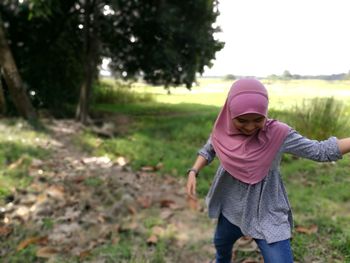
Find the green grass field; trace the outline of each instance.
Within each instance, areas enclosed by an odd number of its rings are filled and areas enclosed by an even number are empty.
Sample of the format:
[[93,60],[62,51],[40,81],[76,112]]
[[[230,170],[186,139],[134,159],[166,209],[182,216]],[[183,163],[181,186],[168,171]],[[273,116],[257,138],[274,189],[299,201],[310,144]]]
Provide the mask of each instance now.
[[[151,93],[155,102],[146,102],[142,104],[114,105],[96,105],[97,110],[126,114],[133,117],[134,122],[130,128],[128,136],[105,141],[99,151],[129,156],[133,162],[135,170],[144,165],[156,165],[159,161],[165,165],[161,173],[169,173],[175,176],[185,176],[185,171],[192,163],[196,156],[196,152],[205,142],[211,130],[212,126],[229,89],[231,82],[218,79],[199,79],[200,86],[194,87],[190,91],[182,87],[170,90],[171,96],[160,87],[152,87],[139,85],[137,92]],[[318,227],[317,233],[305,234],[294,231],[293,248],[296,260],[300,262],[350,262],[350,169],[348,156],[334,164],[320,164],[308,160],[296,159],[290,156],[285,156],[282,165],[282,173],[290,199],[294,214],[296,226],[307,229],[314,225]],[[289,122],[294,105],[301,105],[305,99],[332,97],[344,104],[345,109],[341,112],[342,116],[334,116],[324,111],[322,116],[317,116],[317,106],[315,116],[321,120],[315,122],[316,128],[311,130],[311,135],[318,130],[328,130],[332,119],[340,118],[337,125],[344,126],[346,131],[331,130],[327,135],[350,136],[348,125],[345,120],[349,114],[348,105],[350,93],[350,81],[334,82],[315,80],[294,80],[273,82],[264,81],[270,93],[270,116]],[[216,160],[215,162],[203,170],[198,181],[198,192],[201,197],[205,196],[218,164]],[[309,132],[304,125],[299,132]]]
[[[303,99],[310,99],[316,97],[333,97],[348,103],[350,102],[350,80],[344,81],[305,80],[295,80],[281,81],[262,80],[269,92],[270,100],[270,108],[279,110],[291,108],[296,104],[301,103]],[[133,91],[153,94],[157,102],[174,104],[183,103],[191,103],[218,106],[222,105],[233,81],[219,78],[200,78],[197,85],[193,86],[190,91],[184,87],[170,88],[171,95],[162,87],[155,87],[140,83],[136,83],[131,86]],[[113,84],[114,81],[110,79],[103,79],[108,83]]]
[[[136,91],[130,95],[130,101],[119,103],[117,95],[115,102],[109,101],[104,104],[101,100],[93,106],[94,114],[107,114],[116,118],[122,117],[128,120],[115,138],[103,139],[88,131],[74,139],[77,145],[92,155],[106,155],[114,159],[122,155],[129,159],[134,170],[138,170],[143,166],[155,166],[162,162],[162,169],[158,170],[159,175],[169,174],[175,177],[185,177],[185,172],[195,159],[197,150],[205,143],[211,131],[212,126],[232,82],[219,79],[200,79],[199,84],[190,91],[182,87],[170,90],[171,96],[161,87],[152,87],[141,84],[136,84],[125,92]],[[331,163],[321,164],[306,160],[299,159],[286,155],[282,163],[282,173],[293,210],[297,229],[312,229],[315,225],[317,230],[307,234],[294,230],[292,243],[296,262],[350,262],[350,158],[346,156],[335,164]],[[302,104],[303,100],[318,97],[333,97],[348,106],[350,91],[349,81],[333,82],[311,80],[293,81],[265,82],[270,94],[271,107],[270,115],[285,121],[292,120],[294,104]],[[43,150],[30,148],[30,140],[39,140],[44,135],[34,133],[27,126],[23,128],[15,124],[8,122],[1,125],[0,141],[4,150],[0,150],[1,170],[0,177],[1,195],[3,199],[20,180],[22,188],[28,183],[25,179],[26,160],[22,164],[10,169],[9,164],[20,158],[19,152],[24,152],[28,160],[50,155]],[[203,169],[198,180],[198,193],[201,198],[205,196],[219,162],[215,160],[211,165]],[[347,107],[340,116],[324,115],[316,125],[318,130],[325,130],[330,123],[327,118],[347,117],[349,112]],[[350,136],[349,128],[338,135],[336,130],[333,135],[341,136],[345,135]],[[144,98],[143,93],[151,94],[142,102],[137,102],[140,95]],[[342,118],[337,122],[347,127]],[[128,246],[133,244],[126,243],[125,251],[130,251]],[[103,81],[113,84],[111,79]]]

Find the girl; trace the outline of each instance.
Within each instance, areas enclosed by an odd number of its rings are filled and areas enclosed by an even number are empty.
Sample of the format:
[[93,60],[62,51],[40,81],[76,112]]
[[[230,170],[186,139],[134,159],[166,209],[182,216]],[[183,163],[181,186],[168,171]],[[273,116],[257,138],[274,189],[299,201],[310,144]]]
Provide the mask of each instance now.
[[321,142],[307,139],[285,124],[267,117],[268,107],[268,92],[262,83],[254,79],[240,79],[232,85],[225,103],[215,122],[211,135],[203,148],[199,150],[197,158],[191,169],[188,170],[187,193],[190,198],[195,198],[196,186],[196,178],[202,168],[211,162],[217,154],[220,164],[206,198],[208,209],[209,217],[218,219],[214,240],[216,251],[216,263],[231,262],[233,245],[242,235],[253,237],[263,256],[265,263],[285,263],[294,262],[290,243],[292,224],[292,213],[285,189],[281,179],[279,167],[282,153],[289,153],[321,162],[335,161],[342,158],[342,155],[350,151],[350,138],[338,140],[335,136]]

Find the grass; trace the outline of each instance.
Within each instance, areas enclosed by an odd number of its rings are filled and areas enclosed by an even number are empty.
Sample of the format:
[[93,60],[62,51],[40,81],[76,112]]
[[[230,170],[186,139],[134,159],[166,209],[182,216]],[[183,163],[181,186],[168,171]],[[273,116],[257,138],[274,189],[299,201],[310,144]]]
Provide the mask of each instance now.
[[[334,97],[344,102],[349,106],[350,90],[350,80],[338,81],[314,80],[273,80],[263,79],[262,81],[267,87],[270,97],[270,108],[277,110],[284,110],[293,108],[295,105],[302,104],[304,99],[311,99],[317,97],[325,98],[326,97]],[[141,83],[136,83],[130,84],[130,90],[142,94],[151,94],[154,100],[161,103],[176,104],[182,103],[221,106],[225,100],[228,91],[233,81],[219,78],[198,78],[198,85],[189,90],[183,86],[175,88],[169,88],[171,95],[161,86],[156,87]],[[106,78],[101,81],[109,84],[113,85],[114,81],[109,78]]]
[[[104,104],[96,105],[95,110],[127,114],[134,118],[127,135],[120,137],[103,141],[95,151],[113,156],[124,155],[131,159],[135,170],[145,165],[155,165],[161,161],[164,166],[160,173],[169,173],[175,176],[184,176],[186,168],[192,165],[196,152],[206,140],[216,116],[220,109],[217,105],[221,105],[225,97],[227,89],[222,86],[228,82],[222,81],[217,84],[219,92],[205,92],[198,94],[194,92],[196,88],[191,92],[184,89],[171,90],[172,95],[167,95],[156,88],[152,92],[158,102],[117,105],[108,105]],[[296,260],[302,261],[322,260],[326,258],[326,262],[343,262],[350,259],[349,230],[350,208],[348,204],[350,199],[350,176],[348,172],[348,156],[335,164],[320,164],[307,160],[297,159],[287,155],[284,159],[282,172],[293,210],[296,225],[308,227],[313,224],[318,225],[318,232],[310,235],[294,232],[293,245]],[[346,131],[338,129],[342,126],[347,127],[340,117],[348,114],[346,100],[350,94],[347,88],[348,83],[317,81],[293,81],[268,84],[270,91],[271,102],[276,108],[269,111],[271,116],[295,125],[301,133],[305,132],[318,138],[333,135],[341,136],[346,135]],[[203,170],[198,181],[197,189],[201,197],[205,196],[218,164],[215,162]],[[316,120],[313,124],[318,129],[313,133],[308,130],[310,125],[307,118]],[[306,121],[296,115],[296,111],[314,114],[305,117]],[[319,136],[320,131],[324,130],[331,122],[336,129],[328,130]],[[281,110],[278,101],[284,101],[284,106]],[[144,91],[151,92],[151,88],[143,87]],[[314,99],[315,94],[325,98]],[[298,94],[303,89],[303,98]],[[305,98],[309,99],[311,103],[306,102]]]
[[[166,95],[162,88],[144,86],[140,89],[152,94],[152,100],[148,98],[139,103],[136,95],[130,95],[134,100],[119,104],[104,103],[94,104],[94,111],[99,113],[103,112],[117,116],[121,114],[130,117],[127,132],[110,139],[103,139],[88,131],[74,140],[83,149],[94,155],[108,156],[113,159],[122,156],[127,157],[136,171],[143,166],[155,166],[162,162],[162,168],[158,171],[159,175],[168,174],[177,177],[184,177],[186,169],[192,165],[197,151],[206,141],[229,86],[227,81],[203,79],[208,87],[194,87],[191,92],[181,88],[171,91],[172,95]],[[314,224],[318,226],[318,232],[310,234],[304,234],[294,231],[292,245],[296,260],[300,262],[350,262],[350,191],[349,156],[335,163],[317,163],[307,160],[298,159],[287,155],[283,159],[282,173],[294,214],[295,224],[307,228]],[[34,144],[44,136],[17,121],[0,124],[1,135],[0,140],[0,187],[3,200],[20,181],[24,185],[29,184],[27,173],[30,160],[36,158],[42,159],[48,152]],[[307,111],[311,106],[302,104],[303,98],[311,98],[316,94],[325,97],[333,97],[345,104],[344,115],[348,112],[346,101],[349,95],[348,82],[304,81],[268,82],[272,106],[271,115],[287,122],[293,118],[293,108],[298,102],[300,111]],[[155,214],[144,221],[145,232],[141,233],[127,232],[121,233],[119,242],[111,242],[92,251],[91,259],[96,255],[102,255],[105,262],[112,262],[116,257],[122,262],[166,262],[171,248],[171,237],[161,239],[155,246],[147,246],[144,242],[153,226],[162,225],[163,221]],[[198,180],[197,190],[201,199],[205,196],[219,162],[215,159],[214,163],[202,170]],[[29,246],[12,262],[20,262],[36,255],[33,246]],[[92,177],[83,183],[91,187],[99,186],[102,182],[97,178]],[[13,173],[9,170],[9,166],[21,158],[23,158],[22,164],[17,166]],[[52,228],[52,223],[49,219],[44,221],[45,229]],[[145,244],[138,247],[140,254],[134,251],[135,244]],[[318,126],[328,123],[329,114]],[[299,128],[302,134],[307,124]],[[100,102],[105,102],[101,95]],[[200,248],[193,248],[196,252]],[[327,133],[338,132],[333,130]]]
[[318,232],[310,235],[298,233],[294,230],[293,247],[296,259],[314,258],[322,260],[327,259],[325,262],[335,262],[333,258],[349,259],[350,253],[350,246],[348,246],[350,238],[350,210],[348,205],[350,198],[349,185],[350,187],[350,177],[348,173],[348,165],[349,159],[347,155],[346,157],[335,164],[327,163],[316,163],[309,160],[294,160],[293,162],[286,160],[282,166],[282,172],[293,211],[295,219],[295,225],[299,226],[308,227],[314,224],[318,226]]
[[28,176],[28,168],[33,159],[44,159],[49,157],[49,152],[45,149],[39,146],[40,142],[46,138],[46,135],[33,130],[28,124],[20,120],[11,120],[3,121],[0,125],[0,204],[4,204],[4,199],[8,197],[13,189],[18,188],[24,188],[29,185],[31,181],[31,177]]
[[[145,103],[141,104],[133,104],[121,105],[113,107],[110,105],[99,105],[95,107],[95,110],[127,114],[134,120],[129,129],[129,133],[123,136],[105,140],[98,144],[99,146],[93,150],[93,154],[106,155],[112,158],[116,158],[119,156],[127,156],[132,161],[132,165],[135,170],[139,169],[143,166],[155,166],[159,163],[162,163],[164,168],[159,172],[170,174],[174,176],[183,176],[187,168],[191,166],[197,151],[207,139],[216,116],[219,109],[217,107],[201,105],[185,104],[179,104],[173,105],[157,103]],[[215,171],[215,166],[211,166],[201,175],[208,179],[204,181],[199,181],[198,190],[202,195],[207,191],[210,178]],[[81,145],[88,141],[88,145],[83,147],[93,149],[92,145],[96,145],[98,138],[93,139],[92,134],[87,132],[81,137],[77,138]]]

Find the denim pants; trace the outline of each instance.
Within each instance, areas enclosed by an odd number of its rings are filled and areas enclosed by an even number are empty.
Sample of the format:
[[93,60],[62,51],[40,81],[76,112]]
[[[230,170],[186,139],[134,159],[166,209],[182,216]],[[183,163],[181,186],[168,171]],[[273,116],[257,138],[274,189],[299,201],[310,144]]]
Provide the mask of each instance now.
[[[230,263],[232,258],[232,252],[233,244],[243,235],[239,227],[231,223],[221,214],[218,221],[214,238],[214,242],[216,250],[216,263]],[[265,240],[259,239],[254,239],[258,246],[264,259],[265,263],[293,263],[293,257],[290,243],[289,239],[268,244]]]

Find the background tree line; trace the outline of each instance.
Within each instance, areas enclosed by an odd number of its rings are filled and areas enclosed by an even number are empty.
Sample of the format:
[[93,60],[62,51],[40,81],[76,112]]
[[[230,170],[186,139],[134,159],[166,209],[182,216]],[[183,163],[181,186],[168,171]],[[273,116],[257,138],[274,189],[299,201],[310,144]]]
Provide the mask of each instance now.
[[28,119],[36,119],[35,109],[46,109],[56,116],[64,116],[69,112],[75,112],[77,120],[87,123],[93,83],[98,79],[98,66],[104,57],[112,58],[111,67],[115,76],[126,80],[140,78],[149,83],[167,87],[185,84],[189,89],[195,80],[197,73],[203,73],[205,66],[211,66],[211,62],[215,57],[215,53],[223,47],[223,43],[214,39],[213,34],[221,29],[213,26],[218,14],[217,1],[213,0],[182,1],[164,0],[67,0],[63,1],[57,0],[44,1],[38,0],[5,0],[0,3],[0,58],[2,85],[0,100],[3,112],[8,113],[16,112]]

